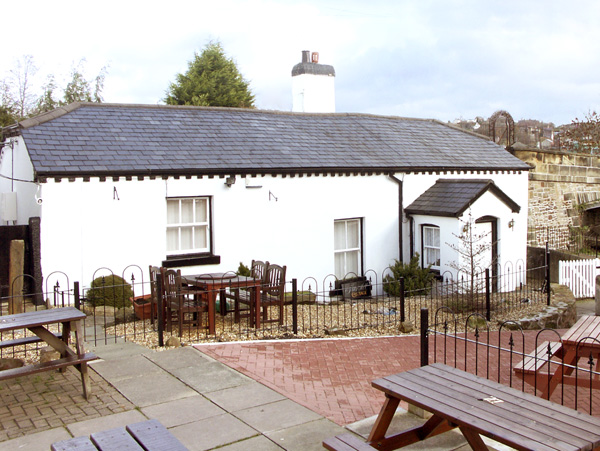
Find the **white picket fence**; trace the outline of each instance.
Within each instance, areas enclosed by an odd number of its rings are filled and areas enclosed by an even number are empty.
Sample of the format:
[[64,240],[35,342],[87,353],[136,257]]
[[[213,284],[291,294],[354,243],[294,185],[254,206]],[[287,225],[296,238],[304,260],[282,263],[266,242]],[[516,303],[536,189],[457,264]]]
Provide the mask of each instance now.
[[565,261],[559,261],[559,283],[568,286],[571,290],[576,298],[591,298],[595,297],[595,282],[596,276],[600,274],[600,259],[596,258],[597,259]]

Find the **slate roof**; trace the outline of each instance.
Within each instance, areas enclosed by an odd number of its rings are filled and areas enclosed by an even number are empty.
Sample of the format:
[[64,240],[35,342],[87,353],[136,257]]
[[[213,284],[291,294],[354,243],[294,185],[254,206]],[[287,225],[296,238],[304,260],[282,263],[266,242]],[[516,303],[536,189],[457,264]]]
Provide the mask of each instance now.
[[309,114],[240,109],[150,105],[75,103],[4,129],[5,135],[23,135],[37,177],[85,176],[266,174],[305,173],[385,173],[419,171],[477,170],[527,171],[529,166],[499,146],[485,139],[438,121],[358,114]]
[[498,188],[492,180],[488,179],[440,179],[404,210],[409,215],[418,214],[432,216],[458,217],[481,196],[489,190],[507,205],[513,212],[518,213],[520,210],[520,206]]

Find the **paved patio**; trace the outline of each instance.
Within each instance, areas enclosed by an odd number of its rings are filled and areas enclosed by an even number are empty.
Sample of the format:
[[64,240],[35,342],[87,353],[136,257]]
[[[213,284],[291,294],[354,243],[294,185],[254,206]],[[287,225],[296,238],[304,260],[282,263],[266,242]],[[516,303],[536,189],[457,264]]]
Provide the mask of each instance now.
[[[99,346],[94,351],[104,359],[91,365],[93,394],[89,402],[83,399],[78,372],[71,367],[64,374],[48,372],[0,383],[0,398],[3,408],[0,420],[0,451],[20,449],[47,451],[54,442],[153,418],[159,419],[189,450],[207,450],[218,449],[223,451],[264,450],[314,451],[323,449],[321,444],[324,439],[351,429],[362,436],[368,434],[374,418],[366,418],[372,413],[366,409],[361,420],[345,428],[315,410],[295,401],[290,397],[229,367],[192,347],[185,347],[159,352],[152,351],[132,343]],[[430,440],[426,449],[443,451],[460,449],[466,444],[460,434],[452,432]],[[393,428],[399,430],[423,420],[399,409]],[[361,395],[348,400],[348,405],[361,404],[366,401]],[[357,372],[349,378],[363,377],[362,372]],[[354,345],[353,340],[343,340],[345,345]],[[336,409],[336,401],[329,406],[332,412]],[[305,393],[321,393],[310,389]],[[301,382],[295,387],[301,391]]]
[[[51,443],[156,417],[190,449],[195,450],[321,450],[322,439],[350,429],[363,436],[367,434],[384,397],[370,387],[370,381],[378,377],[418,366],[420,353],[417,336],[374,338],[214,344],[155,352],[130,342],[96,347],[95,352],[104,359],[91,365],[93,395],[89,402],[83,399],[79,374],[71,367],[64,373],[47,372],[0,383],[0,451],[20,449],[49,451]],[[452,431],[423,443],[413,445],[406,450],[424,449],[444,451],[469,449],[461,435]],[[399,410],[393,428],[399,430],[424,421],[413,415]],[[578,309],[580,314],[593,314],[594,304],[590,302]],[[493,448],[502,449],[499,445],[488,442]]]

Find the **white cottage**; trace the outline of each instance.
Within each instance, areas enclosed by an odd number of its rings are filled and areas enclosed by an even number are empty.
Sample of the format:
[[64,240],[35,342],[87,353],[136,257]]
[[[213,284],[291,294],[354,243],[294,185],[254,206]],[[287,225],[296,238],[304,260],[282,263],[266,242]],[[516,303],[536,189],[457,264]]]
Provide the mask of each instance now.
[[16,202],[16,209],[0,209],[1,224],[26,224],[31,217],[41,217],[41,271],[44,277],[58,270],[88,286],[96,269],[107,266],[119,275],[129,264],[147,268],[149,264],[180,268],[187,273],[236,270],[241,261],[248,266],[253,258],[288,265],[288,279],[314,277],[319,284],[330,273],[341,279],[348,273],[362,274],[370,268],[380,273],[397,258],[407,262],[412,254],[419,251],[423,263],[444,274],[458,257],[449,245],[469,213],[478,224],[494,232],[494,263],[501,268],[508,262],[525,261],[529,166],[487,139],[437,121],[358,114],[308,114],[241,109],[113,104],[75,103],[4,129],[5,143],[0,161],[0,193]]

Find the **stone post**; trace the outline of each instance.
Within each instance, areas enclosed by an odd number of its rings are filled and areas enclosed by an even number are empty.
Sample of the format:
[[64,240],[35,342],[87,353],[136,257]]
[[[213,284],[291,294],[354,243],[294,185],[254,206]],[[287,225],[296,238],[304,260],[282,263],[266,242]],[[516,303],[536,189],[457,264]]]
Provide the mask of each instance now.
[[24,256],[24,240],[12,240],[10,244],[9,271],[9,314],[23,313],[23,296],[22,298],[23,286]]

